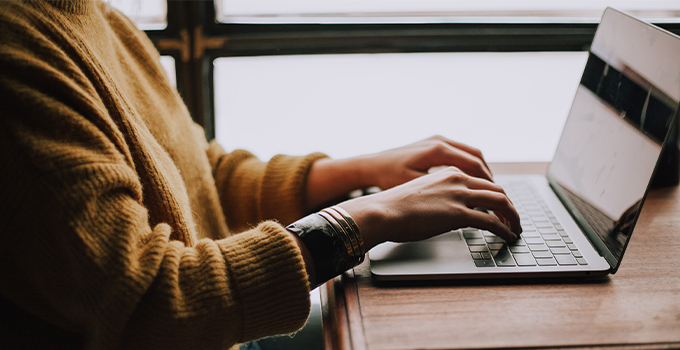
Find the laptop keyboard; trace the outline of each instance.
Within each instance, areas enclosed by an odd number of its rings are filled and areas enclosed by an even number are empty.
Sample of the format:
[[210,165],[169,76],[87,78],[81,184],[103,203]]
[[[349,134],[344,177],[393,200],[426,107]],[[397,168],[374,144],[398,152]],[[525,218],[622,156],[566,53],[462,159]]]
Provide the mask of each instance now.
[[508,245],[503,239],[487,231],[473,228],[462,229],[463,235],[477,267],[496,267],[564,266],[587,265],[587,262],[569,236],[530,183],[522,181],[511,181],[503,187],[519,213],[523,232],[516,242]]

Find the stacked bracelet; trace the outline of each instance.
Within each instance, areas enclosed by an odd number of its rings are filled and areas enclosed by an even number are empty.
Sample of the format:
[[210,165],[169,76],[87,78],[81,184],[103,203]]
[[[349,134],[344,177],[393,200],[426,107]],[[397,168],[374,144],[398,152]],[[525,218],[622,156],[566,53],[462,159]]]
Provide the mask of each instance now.
[[366,252],[364,242],[357,225],[348,213],[339,207],[333,206],[299,220],[286,228],[296,234],[307,247],[314,262],[316,283],[320,284],[363,262],[365,253]]
[[348,253],[355,261],[354,267],[364,261],[365,249],[364,243],[356,224],[346,211],[339,207],[333,206],[334,207],[324,209],[318,214],[322,215],[334,227],[341,237],[351,248]]

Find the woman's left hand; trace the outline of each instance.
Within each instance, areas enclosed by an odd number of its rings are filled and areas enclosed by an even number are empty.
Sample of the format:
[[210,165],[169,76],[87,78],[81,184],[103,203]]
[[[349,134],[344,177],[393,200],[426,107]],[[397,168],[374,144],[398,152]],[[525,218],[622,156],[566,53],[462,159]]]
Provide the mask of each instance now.
[[374,154],[339,160],[322,159],[316,162],[310,170],[307,183],[307,207],[310,211],[322,204],[339,197],[355,189],[376,186],[384,190],[397,186],[426,174],[431,168],[441,166],[454,166],[470,176],[481,178],[492,181],[492,174],[480,151],[464,144],[453,141],[441,136],[434,136],[424,140],[405,146]]
[[470,176],[481,178],[492,181],[492,174],[480,151],[464,144],[453,141],[441,136],[434,136],[412,144],[371,155],[365,156],[370,164],[369,177],[373,177],[372,185],[377,186],[384,190],[397,186],[426,174],[431,168],[441,166],[454,166]]

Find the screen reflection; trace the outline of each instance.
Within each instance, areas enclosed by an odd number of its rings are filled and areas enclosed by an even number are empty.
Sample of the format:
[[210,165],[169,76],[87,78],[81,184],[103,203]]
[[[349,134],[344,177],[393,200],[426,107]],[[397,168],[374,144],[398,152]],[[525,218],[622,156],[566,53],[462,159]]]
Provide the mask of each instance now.
[[580,215],[580,224],[598,235],[609,251],[619,260],[623,251],[659,155],[678,103],[643,78],[633,69],[624,65],[617,67],[591,52],[568,119],[549,172],[552,183],[569,203],[569,207]]

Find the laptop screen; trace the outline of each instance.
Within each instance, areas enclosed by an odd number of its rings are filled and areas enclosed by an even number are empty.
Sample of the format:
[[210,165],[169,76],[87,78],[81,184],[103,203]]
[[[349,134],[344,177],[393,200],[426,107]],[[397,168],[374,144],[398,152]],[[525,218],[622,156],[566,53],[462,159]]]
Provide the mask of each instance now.
[[613,268],[613,273],[617,269],[638,215],[648,186],[677,111],[680,96],[680,38],[611,9],[607,9],[593,41],[585,69],[553,160],[547,174],[551,185],[589,238]]

